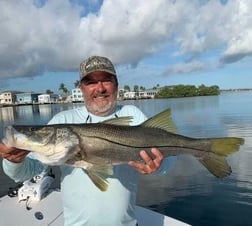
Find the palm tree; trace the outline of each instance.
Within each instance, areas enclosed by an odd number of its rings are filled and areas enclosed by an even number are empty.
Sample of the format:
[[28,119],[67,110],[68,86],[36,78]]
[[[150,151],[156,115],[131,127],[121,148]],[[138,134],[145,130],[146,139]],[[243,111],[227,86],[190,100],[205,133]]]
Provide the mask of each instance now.
[[64,101],[67,97],[68,92],[69,93],[68,89],[66,88],[64,83],[61,83],[59,89],[60,90],[62,91],[63,95],[63,96]]
[[137,98],[139,95],[139,86],[138,85],[134,85],[134,91],[136,95]]
[[65,88],[65,84],[63,83],[61,83],[59,87],[59,91],[60,90],[64,93]]

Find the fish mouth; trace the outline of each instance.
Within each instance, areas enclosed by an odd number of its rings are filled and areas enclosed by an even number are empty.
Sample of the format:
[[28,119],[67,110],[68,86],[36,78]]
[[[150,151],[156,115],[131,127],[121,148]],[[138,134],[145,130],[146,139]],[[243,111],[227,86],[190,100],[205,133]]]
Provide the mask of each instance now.
[[11,147],[24,148],[30,143],[30,139],[28,135],[26,134],[21,133],[12,126],[7,126],[4,131],[4,139],[2,141],[5,145]]
[[1,141],[7,146],[15,146],[17,140],[16,137],[17,131],[11,126],[7,126],[4,131],[4,139]]

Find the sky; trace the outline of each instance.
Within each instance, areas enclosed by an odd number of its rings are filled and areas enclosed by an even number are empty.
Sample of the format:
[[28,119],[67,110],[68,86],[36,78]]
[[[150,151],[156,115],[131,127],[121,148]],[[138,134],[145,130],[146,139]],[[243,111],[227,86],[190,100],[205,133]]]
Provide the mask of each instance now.
[[79,78],[79,63],[91,55],[99,55],[108,57],[116,65],[120,89],[127,85],[133,89],[134,85],[142,86],[147,89],[155,86],[176,85],[181,84],[198,86],[202,84],[207,86],[216,85],[223,89],[252,88],[251,70],[252,66],[252,0],[115,0],[16,0],[4,1],[0,0],[0,92],[12,90],[42,93],[49,89],[58,94],[61,82],[70,90],[74,88],[74,84]]

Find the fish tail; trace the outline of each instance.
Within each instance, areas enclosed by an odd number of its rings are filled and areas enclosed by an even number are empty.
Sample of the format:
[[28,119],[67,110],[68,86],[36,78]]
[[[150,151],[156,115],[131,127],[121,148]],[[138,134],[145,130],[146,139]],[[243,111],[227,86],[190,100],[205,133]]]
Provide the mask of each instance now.
[[226,156],[230,154],[238,151],[240,147],[240,146],[244,144],[244,140],[243,138],[231,137],[228,137],[224,138],[216,138],[210,139],[211,143],[211,149],[210,151],[219,155]]
[[232,170],[227,161],[226,156],[230,154],[238,151],[240,146],[244,144],[244,139],[240,138],[232,137],[228,138],[220,138],[208,139],[211,143],[211,148],[207,155],[206,155],[201,159],[199,161],[214,175],[219,178],[222,178],[227,176],[231,174]]

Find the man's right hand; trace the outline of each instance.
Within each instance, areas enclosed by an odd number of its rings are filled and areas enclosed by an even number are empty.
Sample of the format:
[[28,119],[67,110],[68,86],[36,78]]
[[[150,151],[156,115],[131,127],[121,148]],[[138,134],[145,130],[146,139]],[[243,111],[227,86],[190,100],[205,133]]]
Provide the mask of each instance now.
[[19,149],[12,147],[8,147],[2,143],[0,143],[0,157],[1,157],[10,161],[14,163],[20,163],[24,160],[26,156],[29,152],[30,151],[27,151]]

